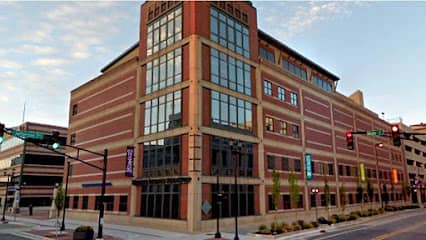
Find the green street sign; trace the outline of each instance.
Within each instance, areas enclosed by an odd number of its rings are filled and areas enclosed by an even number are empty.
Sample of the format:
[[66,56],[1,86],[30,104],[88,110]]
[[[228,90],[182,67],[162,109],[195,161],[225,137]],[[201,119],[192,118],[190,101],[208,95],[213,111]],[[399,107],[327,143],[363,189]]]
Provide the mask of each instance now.
[[28,138],[33,139],[43,140],[44,138],[44,134],[36,132],[26,131],[19,131],[12,129],[11,132],[13,136],[19,137],[23,138],[28,139]]
[[367,131],[367,135],[372,136],[382,136],[384,135],[384,131],[381,129],[376,129],[378,130]]

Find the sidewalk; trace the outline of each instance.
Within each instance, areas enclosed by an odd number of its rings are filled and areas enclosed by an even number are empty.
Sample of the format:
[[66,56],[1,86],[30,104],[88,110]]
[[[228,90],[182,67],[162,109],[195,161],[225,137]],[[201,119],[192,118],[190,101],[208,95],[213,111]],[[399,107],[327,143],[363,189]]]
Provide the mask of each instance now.
[[[33,216],[29,216],[28,211],[24,211],[16,214],[16,223],[24,223],[32,225],[31,229],[19,233],[23,236],[31,239],[46,240],[50,239],[67,240],[71,240],[73,231],[76,228],[81,225],[90,225],[95,231],[95,238],[98,230],[97,222],[89,222],[74,220],[70,220],[66,219],[65,224],[66,230],[62,235],[55,229],[56,219],[49,219],[47,210],[39,210],[34,212]],[[103,231],[103,239],[110,240],[157,240],[161,239],[180,240],[199,240],[214,239],[214,232],[193,234],[160,230],[138,226],[121,225],[105,223]],[[248,233],[241,232],[238,237],[242,240],[259,240],[263,238],[246,235]],[[234,232],[221,232],[223,239],[234,239]],[[7,219],[12,223],[15,217],[13,214],[8,214]]]

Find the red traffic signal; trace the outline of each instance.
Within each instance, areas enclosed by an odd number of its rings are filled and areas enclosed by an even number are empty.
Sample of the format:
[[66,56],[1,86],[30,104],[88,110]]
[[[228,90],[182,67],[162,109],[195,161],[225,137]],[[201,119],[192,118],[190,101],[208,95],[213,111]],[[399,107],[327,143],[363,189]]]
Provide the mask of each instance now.
[[392,125],[391,128],[391,134],[393,142],[393,145],[396,146],[400,146],[401,144],[400,134],[400,130],[398,125]]
[[346,132],[345,137],[346,135],[347,148],[350,150],[354,150],[354,141],[352,132]]

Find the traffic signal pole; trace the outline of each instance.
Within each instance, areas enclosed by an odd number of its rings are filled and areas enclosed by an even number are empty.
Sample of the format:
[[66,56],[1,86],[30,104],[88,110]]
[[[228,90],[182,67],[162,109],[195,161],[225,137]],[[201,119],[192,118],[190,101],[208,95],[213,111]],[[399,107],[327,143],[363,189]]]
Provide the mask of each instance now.
[[98,234],[97,238],[100,239],[104,238],[103,237],[104,211],[104,199],[106,182],[107,164],[108,149],[104,149],[103,162],[104,166],[103,167],[102,188],[101,191],[101,199],[100,212],[98,222]]

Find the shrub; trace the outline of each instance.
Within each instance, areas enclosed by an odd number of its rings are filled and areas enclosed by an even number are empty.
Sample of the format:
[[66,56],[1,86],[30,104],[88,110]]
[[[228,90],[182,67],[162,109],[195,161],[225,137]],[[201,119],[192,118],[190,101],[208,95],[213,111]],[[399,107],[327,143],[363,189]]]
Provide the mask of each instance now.
[[88,226],[82,225],[78,227],[73,231],[77,232],[81,232],[94,231],[92,227],[90,226]]
[[349,216],[348,220],[355,220],[359,218],[359,217],[360,216],[355,213],[351,213]]
[[336,219],[332,217],[332,218],[329,219],[328,222],[329,225],[334,224],[338,221]]
[[302,226],[303,229],[308,229],[313,228],[313,225],[310,223],[304,223]]
[[268,229],[266,225],[265,224],[261,224],[258,228],[258,231],[263,231]]
[[317,219],[320,224],[328,224],[328,220],[321,216],[321,217]]
[[338,216],[339,218],[339,222],[343,222],[348,220],[349,218],[349,216],[347,215],[342,214]]
[[292,227],[287,224],[288,223],[283,222],[281,225],[281,228],[282,232],[290,232],[294,229]]
[[381,208],[377,211],[381,214],[385,213],[384,212],[384,209],[382,208]]
[[300,225],[295,222],[292,224],[293,231],[297,231],[302,229],[302,227]]
[[303,226],[304,224],[304,220],[299,220],[297,221],[298,225]]
[[276,222],[272,222],[270,226],[270,232],[273,234],[277,234],[282,233],[282,230],[281,225]]
[[319,225],[319,223],[315,221],[313,221],[310,223],[314,226],[313,227],[317,228]]

